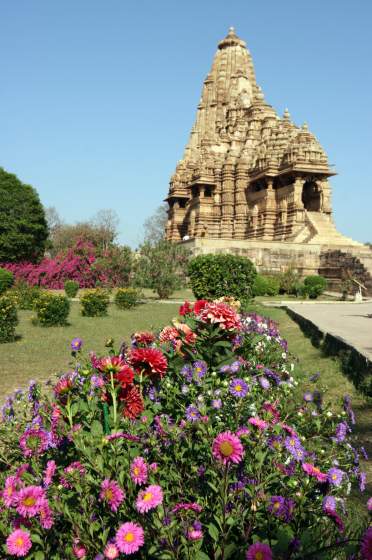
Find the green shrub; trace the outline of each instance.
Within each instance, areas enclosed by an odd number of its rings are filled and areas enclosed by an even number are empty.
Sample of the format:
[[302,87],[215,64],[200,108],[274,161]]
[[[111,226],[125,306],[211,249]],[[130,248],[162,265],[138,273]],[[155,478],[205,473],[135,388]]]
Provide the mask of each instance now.
[[89,289],[84,291],[80,299],[81,305],[81,314],[84,316],[94,317],[97,316],[103,316],[107,315],[107,311],[109,302],[109,296],[106,290],[99,288],[94,289]]
[[191,285],[195,298],[212,300],[224,296],[231,296],[243,302],[251,299],[253,292],[253,285],[257,274],[253,263],[248,259],[244,257],[227,254],[209,254],[197,256],[191,259],[188,270]]
[[13,287],[9,292],[9,296],[16,302],[18,308],[24,310],[30,310],[34,309],[34,306],[37,299],[39,299],[43,292],[39,286],[29,286],[26,282],[22,280],[18,280]]
[[279,293],[281,294],[298,295],[299,290],[301,282],[300,281],[300,276],[298,272],[293,267],[289,267],[287,270],[279,274],[278,278],[279,280]]
[[75,281],[71,280],[66,280],[64,283],[64,289],[67,296],[67,297],[72,298],[76,297],[77,294],[79,289],[79,283]]
[[15,328],[18,323],[17,310],[16,306],[12,299],[6,296],[0,296],[0,343],[11,342],[15,340]]
[[304,283],[305,289],[306,294],[308,295],[310,299],[315,299],[319,297],[325,290],[327,286],[327,281],[323,276],[317,275],[312,275],[305,277]]
[[14,276],[12,272],[2,268],[0,268],[0,295],[1,295],[7,291],[12,285],[14,281]]
[[280,284],[279,279],[276,277],[267,275],[257,274],[253,286],[253,296],[264,296],[266,295],[271,296],[275,296],[279,294],[279,290]]
[[128,309],[138,304],[139,295],[138,291],[134,288],[119,288],[116,293],[114,302],[119,309]]
[[66,325],[70,309],[70,303],[67,297],[60,295],[55,295],[48,292],[43,292],[34,304],[34,310],[36,311],[37,315],[36,323],[42,326],[48,327],[53,326],[62,326]]

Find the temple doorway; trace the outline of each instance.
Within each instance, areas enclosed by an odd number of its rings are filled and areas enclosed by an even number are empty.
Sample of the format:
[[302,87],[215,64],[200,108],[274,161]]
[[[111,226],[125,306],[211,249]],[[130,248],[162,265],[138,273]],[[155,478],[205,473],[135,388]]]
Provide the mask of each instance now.
[[303,186],[302,195],[302,202],[306,210],[311,211],[321,211],[321,193],[319,188],[314,181],[306,181]]

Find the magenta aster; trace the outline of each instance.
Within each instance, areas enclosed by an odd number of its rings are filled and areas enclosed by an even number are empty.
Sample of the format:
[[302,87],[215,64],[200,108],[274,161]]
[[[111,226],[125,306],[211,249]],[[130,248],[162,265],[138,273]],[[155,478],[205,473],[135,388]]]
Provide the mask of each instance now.
[[365,560],[371,560],[372,556],[372,526],[370,526],[363,535],[361,543],[361,547],[360,552],[361,550],[362,558]]
[[320,469],[309,463],[304,463],[303,462],[302,467],[305,473],[312,477],[316,478],[318,481],[324,483],[327,479],[327,474],[321,472]]
[[150,510],[155,508],[162,503],[163,499],[163,493],[161,487],[157,485],[151,485],[146,488],[140,491],[137,498],[136,503],[136,508],[140,513],[144,513]]
[[108,543],[105,548],[104,551],[104,557],[110,560],[114,560],[119,557],[119,550],[116,545],[115,543]]
[[239,438],[234,434],[229,431],[221,433],[214,439],[212,447],[212,453],[214,457],[220,461],[225,465],[231,462],[236,464],[241,462],[244,454],[244,450],[241,442]]
[[11,507],[15,505],[17,500],[18,491],[20,487],[20,483],[19,479],[15,476],[8,476],[5,481],[5,485],[4,489],[1,494],[4,503],[7,507]]
[[6,541],[6,545],[7,551],[10,555],[14,556],[23,557],[27,555],[32,546],[30,535],[28,531],[20,529],[15,529],[8,537]]
[[19,490],[17,498],[17,511],[21,516],[26,517],[33,517],[37,515],[40,511],[41,506],[45,499],[45,496],[43,488],[39,486],[30,486]]
[[263,543],[257,542],[249,547],[246,554],[246,560],[272,560],[273,556],[272,555],[272,551],[269,545]]
[[262,431],[266,429],[268,427],[268,423],[258,417],[250,417],[248,421],[250,424],[256,427],[260,430]]
[[23,433],[19,440],[19,444],[25,457],[30,457],[34,455],[39,455],[43,453],[48,447],[49,441],[48,435],[46,431],[41,429],[30,428]]
[[123,501],[125,497],[124,493],[116,481],[108,480],[110,479],[105,479],[101,484],[101,491],[99,496],[101,501],[103,501],[107,503],[112,511],[116,512],[119,507]]
[[132,481],[139,485],[146,483],[148,478],[148,468],[146,462],[142,457],[138,456],[133,461],[130,467],[130,474]]
[[47,465],[44,472],[43,482],[44,486],[49,486],[55,473],[56,469],[56,464],[54,460],[47,461]]
[[120,526],[117,532],[115,537],[115,541],[116,545],[120,552],[124,554],[128,555],[132,554],[136,552],[143,546],[144,542],[144,532],[142,528],[139,524],[131,522],[126,522]]

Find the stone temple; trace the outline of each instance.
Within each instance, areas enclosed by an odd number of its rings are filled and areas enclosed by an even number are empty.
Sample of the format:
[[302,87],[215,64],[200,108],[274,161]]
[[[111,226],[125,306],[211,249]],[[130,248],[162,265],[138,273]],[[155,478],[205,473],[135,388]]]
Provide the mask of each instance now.
[[319,273],[328,277],[331,286],[338,287],[346,270],[372,290],[372,251],[366,246],[344,236],[336,230],[332,217],[331,190],[329,178],[336,174],[318,140],[305,124],[300,127],[293,123],[287,109],[281,118],[265,100],[263,92],[257,83],[251,55],[244,42],[231,27],[228,34],[219,44],[210,72],[205,79],[194,125],[182,160],[178,162],[175,172],[171,179],[167,201],[169,205],[166,239],[176,242],[182,242],[195,253],[231,252],[247,256],[252,259],[260,270],[280,271],[294,265],[303,275]]

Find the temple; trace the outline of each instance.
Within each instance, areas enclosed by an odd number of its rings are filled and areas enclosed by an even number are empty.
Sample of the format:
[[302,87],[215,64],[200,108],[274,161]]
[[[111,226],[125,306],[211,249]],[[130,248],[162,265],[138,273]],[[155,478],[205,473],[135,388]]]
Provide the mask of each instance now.
[[367,260],[359,277],[366,280],[372,270],[372,252],[364,245],[346,237],[337,231],[332,218],[330,177],[336,174],[318,140],[305,124],[299,127],[293,123],[287,108],[281,118],[265,100],[264,95],[256,80],[252,59],[244,41],[236,35],[234,28],[230,28],[228,34],[219,44],[210,72],[205,79],[194,125],[182,160],[178,162],[175,172],[171,179],[167,201],[169,205],[166,239],[176,242],[184,241],[195,253],[229,251],[250,256],[260,269],[282,269],[295,261],[296,265],[304,274],[321,272],[340,281],[338,253],[347,254],[349,261],[364,255]]

